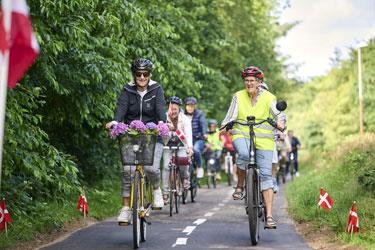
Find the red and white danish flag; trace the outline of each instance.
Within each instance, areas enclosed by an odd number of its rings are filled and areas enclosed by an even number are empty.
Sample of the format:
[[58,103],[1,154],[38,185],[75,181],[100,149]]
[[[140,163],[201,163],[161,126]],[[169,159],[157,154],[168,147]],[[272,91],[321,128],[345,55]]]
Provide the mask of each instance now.
[[347,231],[348,233],[357,232],[359,231],[359,220],[358,216],[356,212],[356,205],[355,207],[356,202],[354,201],[352,204],[352,206],[349,214],[348,221]]
[[0,204],[0,231],[5,229],[6,224],[9,224],[11,221],[10,215],[6,207],[6,203],[4,197]]
[[[32,31],[32,25],[29,16],[29,10],[25,0],[11,0],[11,9],[8,10],[2,6],[0,13],[0,58],[5,51],[9,50],[8,77],[8,87],[12,88],[16,86],[17,81],[19,81],[29,67],[34,61],[39,53],[39,46],[35,36]],[[5,20],[5,14],[9,13],[10,10],[11,20],[10,31],[6,31]]]
[[178,129],[177,131],[176,129],[176,134],[182,142],[185,140],[185,135],[182,131]]
[[79,197],[79,199],[77,205],[77,209],[81,211],[84,214],[88,214],[88,203],[86,198],[82,193]]
[[318,206],[320,206],[325,209],[330,210],[331,210],[332,207],[334,202],[333,201],[328,194],[323,188],[320,188],[320,196],[318,204]]

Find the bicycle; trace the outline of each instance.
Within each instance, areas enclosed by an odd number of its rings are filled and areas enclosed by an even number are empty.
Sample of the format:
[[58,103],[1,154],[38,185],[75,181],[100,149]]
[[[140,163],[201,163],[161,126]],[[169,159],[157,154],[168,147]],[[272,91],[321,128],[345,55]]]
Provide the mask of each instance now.
[[[246,122],[236,121],[232,121],[231,123],[249,127],[249,134],[250,138],[249,153],[250,160],[248,165],[246,169],[245,182],[245,193],[244,197],[245,201],[245,209],[248,216],[249,228],[250,237],[252,245],[257,245],[259,238],[259,227],[260,217],[264,223],[267,217],[266,212],[266,207],[264,206],[263,199],[260,189],[260,171],[257,165],[256,156],[256,150],[255,137],[254,126],[260,125],[266,122],[276,129],[278,129],[275,121],[270,118],[256,122],[254,121],[256,120],[254,116],[248,116]],[[286,102],[278,102],[276,107],[280,112],[286,109]],[[220,130],[227,128],[228,124],[227,124],[220,128]],[[280,131],[284,131],[284,129]]]
[[213,188],[216,188],[216,172],[217,174],[216,168],[217,160],[215,156],[215,152],[211,150],[207,150],[206,152],[207,156],[207,177],[208,177],[207,182],[207,186],[209,189],[212,185]]
[[186,149],[183,144],[175,133],[173,132],[171,137],[168,143],[164,148],[172,151],[171,155],[171,159],[168,165],[169,173],[169,179],[168,177],[169,185],[169,197],[170,213],[170,217],[172,217],[174,207],[177,215],[179,212],[180,205],[182,196],[184,192],[187,197],[187,190],[183,190],[181,182],[181,175],[179,166],[186,165],[188,164],[188,160],[182,157],[178,157],[178,151],[181,149]]
[[[195,199],[197,195],[197,191],[199,186],[199,184],[196,172],[194,161],[194,159],[191,159],[189,163],[189,167],[190,183],[190,189],[189,187],[191,202],[194,203],[195,201]],[[184,190],[182,197],[183,204],[186,204],[187,196],[188,196],[188,192]]]
[[[151,205],[153,201],[151,184],[149,183],[145,174],[144,166],[153,164],[154,152],[157,139],[157,135],[138,135],[136,136],[127,134],[119,137],[118,139],[121,157],[121,159],[123,166],[130,165],[131,167],[135,166],[131,179],[130,207],[132,211],[133,239],[133,245],[134,249],[139,248],[141,242],[146,241],[147,225],[151,225],[151,223],[147,221],[151,211],[153,209]],[[118,222],[120,226],[126,226],[129,224],[127,223]]]

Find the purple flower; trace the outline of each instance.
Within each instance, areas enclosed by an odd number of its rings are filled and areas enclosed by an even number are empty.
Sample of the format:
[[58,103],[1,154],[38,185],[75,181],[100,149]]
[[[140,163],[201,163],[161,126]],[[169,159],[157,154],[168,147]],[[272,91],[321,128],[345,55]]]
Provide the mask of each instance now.
[[150,130],[157,130],[158,128],[159,127],[155,124],[156,123],[150,122],[146,124],[146,128]]
[[145,125],[142,121],[138,120],[133,120],[130,124],[130,128],[136,130],[141,133],[144,133],[145,129],[146,131],[146,127]]
[[111,130],[111,134],[112,138],[116,138],[118,135],[126,133],[128,131],[129,127],[128,125],[121,122],[120,122],[116,124],[115,124]]
[[163,122],[160,121],[157,126],[159,131],[159,135],[162,137],[167,137],[169,134],[169,128],[167,124]]

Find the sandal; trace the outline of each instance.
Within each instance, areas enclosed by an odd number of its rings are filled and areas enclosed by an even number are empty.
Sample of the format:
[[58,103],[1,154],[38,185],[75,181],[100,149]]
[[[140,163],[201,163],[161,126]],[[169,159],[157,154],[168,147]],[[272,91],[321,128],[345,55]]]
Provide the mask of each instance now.
[[273,217],[271,216],[267,216],[265,227],[265,228],[270,229],[276,229],[277,225],[277,224]]
[[[243,199],[244,193],[243,195],[244,188],[242,187],[238,187],[238,185],[235,189],[235,191],[232,195],[233,199],[235,200],[239,200]],[[241,191],[238,191],[239,190]]]

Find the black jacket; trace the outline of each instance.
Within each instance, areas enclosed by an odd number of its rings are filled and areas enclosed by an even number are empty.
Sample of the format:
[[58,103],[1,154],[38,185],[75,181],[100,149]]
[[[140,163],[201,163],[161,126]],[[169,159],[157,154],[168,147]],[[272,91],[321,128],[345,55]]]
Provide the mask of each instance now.
[[153,122],[157,124],[160,121],[166,122],[166,113],[164,109],[165,105],[164,93],[162,87],[157,83],[151,80],[150,81],[147,92],[143,98],[138,94],[136,87],[133,83],[129,83],[125,85],[123,90],[118,100],[116,113],[114,119],[116,121],[122,121],[126,123],[129,123],[134,120],[142,120],[144,123]]

